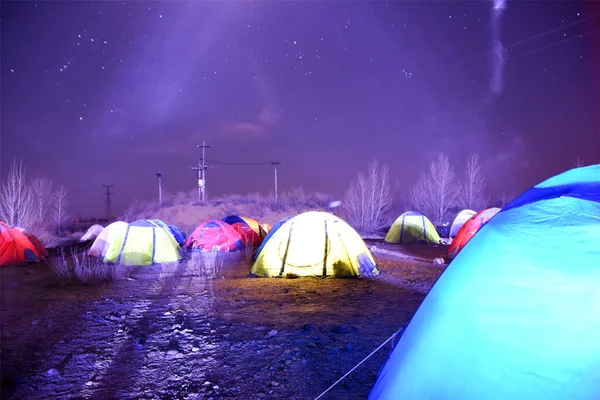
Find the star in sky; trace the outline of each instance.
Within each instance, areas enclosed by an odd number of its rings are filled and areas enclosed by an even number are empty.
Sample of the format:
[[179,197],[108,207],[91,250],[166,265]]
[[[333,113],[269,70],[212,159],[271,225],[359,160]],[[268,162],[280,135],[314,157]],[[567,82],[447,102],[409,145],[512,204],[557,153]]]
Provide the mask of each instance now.
[[[578,154],[592,160],[599,130],[598,99],[600,18],[594,4],[509,2],[503,16],[502,42],[506,52],[503,91],[496,99],[489,100],[491,2],[194,2],[71,2],[7,3],[3,8],[2,71],[3,120],[2,170],[14,155],[24,158],[29,166],[65,183],[85,212],[92,212],[103,200],[89,195],[103,184],[116,183],[117,207],[123,208],[132,199],[153,196],[152,170],[164,170],[166,191],[193,190],[195,178],[183,171],[198,155],[195,145],[205,139],[212,143],[211,157],[223,160],[261,161],[280,158],[283,188],[296,186],[341,194],[350,181],[374,157],[391,166],[395,179],[408,187],[437,152],[446,151],[459,169],[468,152],[481,151],[493,192],[520,190],[569,165]],[[215,193],[270,191],[270,172],[249,168],[229,169],[215,167],[211,189]],[[97,172],[82,179],[81,165],[93,165]],[[500,171],[497,167],[498,159],[514,160]],[[567,134],[568,142],[555,146]]]

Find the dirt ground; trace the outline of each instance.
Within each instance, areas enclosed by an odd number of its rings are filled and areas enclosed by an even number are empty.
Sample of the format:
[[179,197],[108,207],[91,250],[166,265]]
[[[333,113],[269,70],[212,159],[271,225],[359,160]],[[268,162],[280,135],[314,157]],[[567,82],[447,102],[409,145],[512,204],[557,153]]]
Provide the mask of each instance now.
[[[11,399],[313,399],[407,323],[445,266],[432,264],[432,259],[445,254],[446,247],[421,245],[403,246],[376,243],[376,248],[388,250],[382,255],[373,250],[382,274],[374,279],[325,279],[311,278],[289,279],[247,278],[250,268],[243,254],[227,255],[216,277],[189,261],[171,265],[136,268],[130,278],[111,284],[68,284],[58,281],[48,264],[1,268],[1,398]],[[327,399],[365,399],[392,348],[389,343],[322,398]]]

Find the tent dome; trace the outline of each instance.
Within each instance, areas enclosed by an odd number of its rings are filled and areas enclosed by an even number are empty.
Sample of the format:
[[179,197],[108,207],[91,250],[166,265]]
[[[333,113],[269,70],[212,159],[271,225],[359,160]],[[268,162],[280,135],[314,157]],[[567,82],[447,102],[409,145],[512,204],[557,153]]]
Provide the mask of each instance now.
[[49,253],[45,247],[39,239],[32,233],[24,229],[20,231],[27,237],[27,238],[35,248],[37,253],[41,260],[45,259],[49,257]]
[[451,238],[455,237],[459,230],[469,218],[470,218],[477,213],[472,210],[466,209],[461,211],[457,214],[450,227],[449,234]]
[[329,276],[342,277],[371,276],[378,273],[373,257],[361,238],[356,231],[345,222],[334,215],[324,212],[311,211],[296,216],[286,221],[277,229],[271,230],[272,234],[258,255],[251,271],[256,276],[283,276],[290,274],[301,276]]
[[267,233],[263,228],[259,221],[253,218],[237,216],[238,215],[231,215],[222,219],[222,221],[232,226],[235,231],[239,234],[245,246],[257,246],[261,244]]
[[481,211],[474,215],[461,226],[449,247],[447,253],[448,260],[452,260],[458,253],[483,225],[501,210],[498,208],[490,208]]
[[104,228],[101,225],[97,224],[93,224],[80,239],[80,243],[81,242],[92,240],[96,238]]
[[440,244],[440,238],[434,226],[427,217],[418,212],[408,211],[410,212],[406,212],[396,219],[390,228],[385,238],[386,242],[404,244],[422,242]]
[[40,262],[40,256],[35,247],[27,237],[27,236],[18,229],[16,227],[0,222],[0,266],[17,265],[28,263]]
[[117,221],[110,224],[106,227],[97,235],[88,252],[88,255],[95,257],[104,257],[108,249],[113,242],[121,240],[121,245],[123,236],[125,233],[129,224],[123,221]]
[[570,170],[536,185],[511,202],[486,223],[455,258],[435,284],[410,322],[380,374],[368,399],[463,399],[591,400],[600,398],[600,269],[600,164]]
[[110,224],[98,236],[90,249],[89,254],[94,256],[103,257],[104,262],[115,263],[125,265],[149,265],[179,261],[181,257],[178,244],[168,230],[149,220],[139,220],[129,224],[120,221]]
[[224,222],[217,220],[209,220],[200,224],[190,235],[185,243],[184,247],[187,249],[207,251],[216,251],[227,252],[240,250],[244,247],[241,236],[234,230],[232,226]]

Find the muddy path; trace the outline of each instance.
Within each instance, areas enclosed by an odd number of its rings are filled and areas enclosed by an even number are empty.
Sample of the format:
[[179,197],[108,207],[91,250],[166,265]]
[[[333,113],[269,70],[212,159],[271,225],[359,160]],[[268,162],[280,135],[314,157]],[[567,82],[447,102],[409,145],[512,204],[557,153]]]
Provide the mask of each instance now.
[[[383,274],[375,279],[277,279],[247,278],[250,266],[241,257],[225,259],[218,272],[201,270],[190,262],[136,269],[130,278],[113,284],[93,285],[65,285],[57,281],[49,267],[44,265],[2,269],[1,318],[2,326],[1,351],[2,399],[112,399],[116,398],[167,399],[313,399],[409,321],[443,267],[402,259],[377,257]],[[391,349],[391,345],[381,350],[324,397],[328,399],[365,399]]]

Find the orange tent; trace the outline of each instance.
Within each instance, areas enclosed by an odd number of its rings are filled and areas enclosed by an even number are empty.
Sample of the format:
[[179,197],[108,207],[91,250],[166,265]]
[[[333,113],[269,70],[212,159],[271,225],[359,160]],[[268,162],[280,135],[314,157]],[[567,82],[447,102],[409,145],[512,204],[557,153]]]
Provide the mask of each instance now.
[[10,226],[0,221],[0,266],[15,265],[24,264],[30,262],[40,262],[40,256],[35,247],[27,237],[16,228],[14,226]]
[[500,208],[490,208],[481,211],[474,215],[466,221],[458,231],[451,244],[448,249],[447,256],[448,260],[452,260],[483,225],[497,213],[500,211]]
[[266,223],[263,223],[259,225],[264,233],[263,238],[263,239],[267,237],[265,236],[271,231],[272,227],[272,226]]

